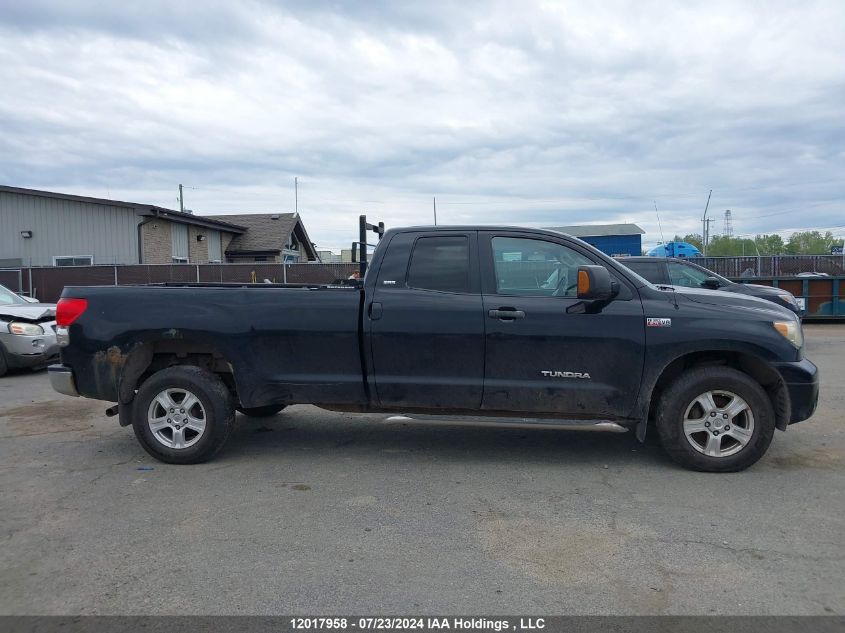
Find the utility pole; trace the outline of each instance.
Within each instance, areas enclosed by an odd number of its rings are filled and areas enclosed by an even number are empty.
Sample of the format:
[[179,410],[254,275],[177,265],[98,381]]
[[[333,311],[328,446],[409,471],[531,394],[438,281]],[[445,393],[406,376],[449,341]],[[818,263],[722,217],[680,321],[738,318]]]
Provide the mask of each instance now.
[[433,206],[434,222],[435,227],[437,224],[436,205],[436,197],[433,197]]
[[709,193],[702,219],[702,229],[703,255],[706,256],[707,252],[708,237],[709,227],[709,221],[707,218],[707,214],[709,206],[710,199],[712,194],[712,188]]
[[298,177],[295,177],[295,213],[298,214]]
[[179,194],[180,212],[184,212],[183,190],[183,185],[179,183]]

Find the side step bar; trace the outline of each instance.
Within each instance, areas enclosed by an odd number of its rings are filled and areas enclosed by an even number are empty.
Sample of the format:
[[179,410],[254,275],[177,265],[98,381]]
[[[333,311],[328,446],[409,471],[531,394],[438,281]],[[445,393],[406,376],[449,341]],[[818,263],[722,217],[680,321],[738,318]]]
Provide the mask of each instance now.
[[576,430],[623,433],[629,430],[615,422],[604,420],[564,420],[544,418],[517,418],[486,416],[441,416],[425,414],[414,414],[412,415],[395,415],[388,417],[383,421],[390,423],[417,423],[430,425],[496,427],[502,428]]

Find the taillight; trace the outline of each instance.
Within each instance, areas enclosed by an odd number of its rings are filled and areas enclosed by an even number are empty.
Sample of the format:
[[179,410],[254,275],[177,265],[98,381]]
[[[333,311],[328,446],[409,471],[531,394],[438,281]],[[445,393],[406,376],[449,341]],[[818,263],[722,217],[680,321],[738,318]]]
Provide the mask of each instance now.
[[87,308],[87,299],[73,298],[61,298],[57,304],[56,313],[56,324],[60,327],[69,327]]

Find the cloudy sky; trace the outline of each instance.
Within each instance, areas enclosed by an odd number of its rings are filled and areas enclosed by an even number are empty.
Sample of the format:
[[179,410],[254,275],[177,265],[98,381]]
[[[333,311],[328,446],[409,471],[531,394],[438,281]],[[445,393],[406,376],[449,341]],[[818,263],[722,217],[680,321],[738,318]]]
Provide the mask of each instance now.
[[666,237],[698,230],[709,189],[714,233],[721,232],[724,209],[732,209],[736,234],[823,227],[845,235],[845,1],[743,2],[391,2],[115,2],[0,0],[0,183],[178,207],[177,185],[184,183],[186,204],[200,214],[294,210],[293,178],[299,177],[299,209],[317,246],[339,249],[353,240],[359,212],[391,225],[432,223],[432,198],[436,196],[439,223],[505,223],[532,226],[631,221],[644,227],[647,245],[660,240],[655,201]]

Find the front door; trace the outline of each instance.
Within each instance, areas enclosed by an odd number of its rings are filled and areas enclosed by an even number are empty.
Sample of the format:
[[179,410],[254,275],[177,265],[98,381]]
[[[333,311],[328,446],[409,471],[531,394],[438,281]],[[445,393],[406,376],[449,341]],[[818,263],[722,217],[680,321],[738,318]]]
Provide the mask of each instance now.
[[401,233],[392,237],[378,272],[371,305],[367,306],[374,376],[378,401],[382,407],[398,408],[479,409],[482,397],[484,350],[484,322],[478,270],[477,236],[475,231],[440,231],[433,233]]
[[550,413],[573,418],[612,418],[628,416],[633,409],[643,369],[644,349],[644,321],[642,307],[635,289],[619,276],[620,294],[599,311],[592,313],[577,298],[577,270],[579,266],[604,263],[574,241],[525,235],[517,232],[491,232],[479,232],[486,336],[485,382],[482,408],[487,410]]

